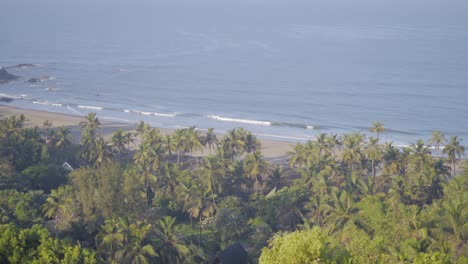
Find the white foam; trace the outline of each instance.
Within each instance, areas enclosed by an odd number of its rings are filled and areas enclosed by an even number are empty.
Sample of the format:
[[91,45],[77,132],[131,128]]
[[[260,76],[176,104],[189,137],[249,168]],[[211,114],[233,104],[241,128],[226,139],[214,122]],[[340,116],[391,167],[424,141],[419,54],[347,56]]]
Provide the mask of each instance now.
[[128,113],[135,113],[143,115],[150,115],[166,117],[174,117],[177,115],[175,114],[168,114],[164,113],[150,112],[143,111],[131,110],[124,109],[123,112]]
[[208,117],[217,120],[227,122],[234,122],[241,123],[258,125],[267,126],[271,126],[271,122],[265,121],[261,121],[245,119],[241,119],[222,117],[213,115],[209,115]]
[[175,117],[176,115],[177,114],[172,114],[158,113],[154,112],[153,115],[157,116],[170,117]]
[[101,110],[103,109],[102,107],[94,106],[79,105],[77,106],[78,108],[87,109]]
[[14,99],[23,99],[23,97],[19,96],[4,94],[0,94],[0,96]]
[[314,126],[308,125],[307,124],[306,129],[314,129]]
[[72,108],[68,105],[67,104],[67,109],[68,109],[73,112],[78,113],[76,114],[82,115],[82,113],[73,108]]
[[56,103],[52,103],[45,101],[31,101],[35,104],[45,105],[52,106],[61,107],[62,105],[63,104]]

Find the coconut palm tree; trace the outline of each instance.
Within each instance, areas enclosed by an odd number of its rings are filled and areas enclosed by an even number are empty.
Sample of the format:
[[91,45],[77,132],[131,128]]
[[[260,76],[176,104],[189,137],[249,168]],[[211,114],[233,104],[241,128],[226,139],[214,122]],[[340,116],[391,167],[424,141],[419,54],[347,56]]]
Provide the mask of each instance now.
[[55,235],[58,235],[58,229],[59,223],[61,219],[61,214],[63,207],[66,203],[70,196],[71,186],[60,186],[59,188],[51,190],[51,191],[42,207],[42,211],[43,211],[45,216],[49,218],[54,218],[55,222]]
[[274,170],[270,173],[266,183],[268,190],[272,190],[274,189],[279,190],[284,187],[288,186],[288,181],[284,174],[281,166],[277,165]]
[[144,138],[143,137],[146,133],[147,132],[151,129],[151,126],[143,121],[140,121],[137,125],[136,129],[137,133],[140,137],[140,138]]
[[440,145],[446,143],[447,139],[446,139],[444,134],[440,131],[433,131],[432,134],[431,138],[429,141],[429,143],[434,144],[436,152],[439,153],[440,147]]
[[100,228],[100,232],[97,236],[97,240],[99,241],[98,251],[108,259],[109,259],[111,263],[115,263],[115,257],[116,259],[115,253],[122,249],[124,240],[124,234],[121,229],[119,223],[120,223],[119,219],[113,218],[109,218],[111,219],[106,219],[104,224]]
[[162,263],[182,263],[187,256],[189,255],[190,251],[189,249],[182,239],[181,228],[175,224],[176,220],[176,217],[165,216],[165,217],[157,221],[155,231],[157,235],[158,239],[158,247],[159,255],[161,259]]
[[336,158],[336,149],[341,150],[342,144],[341,140],[340,139],[337,134],[333,134],[329,136],[328,136],[327,140],[327,144],[329,148],[329,151],[333,154],[333,158]]
[[431,158],[430,154],[431,154],[429,147],[425,145],[423,140],[419,139],[416,144],[411,144],[409,148],[410,152],[409,161],[413,172],[417,172],[421,175],[423,175],[424,169],[426,166],[430,164]]
[[362,140],[362,136],[359,134],[356,133],[352,134],[348,134],[344,136],[344,141],[343,139],[344,145],[342,157],[342,160],[347,164],[351,174],[353,173],[355,168],[356,168],[356,164],[361,164],[361,163],[363,156],[361,148]]
[[219,141],[218,140],[213,128],[208,128],[208,130],[207,130],[204,138],[203,139],[203,146],[207,147],[210,151],[216,148],[214,147],[217,146]]
[[210,192],[213,199],[213,203],[216,207],[216,203],[214,199],[217,194],[223,192],[224,188],[225,173],[225,169],[220,162],[216,156],[209,156],[204,159],[204,163],[203,168],[201,171],[201,175],[202,179],[201,180],[206,190]]
[[444,148],[442,152],[448,156],[448,159],[452,166],[452,176],[455,176],[457,157],[459,158],[464,155],[464,150],[465,152],[464,146],[460,145],[461,139],[457,136],[452,136],[449,141],[447,145]]
[[333,193],[329,216],[327,217],[325,221],[330,227],[330,232],[334,233],[335,232],[342,229],[347,223],[353,223],[355,219],[356,214],[359,210],[355,203],[351,194],[344,190],[342,191]]
[[95,138],[96,134],[96,131],[100,128],[101,124],[100,120],[96,117],[96,113],[95,113],[92,112],[85,116],[85,120],[81,122],[80,123],[80,124],[84,130],[87,130],[92,138]]
[[111,140],[111,143],[114,150],[114,151],[120,155],[124,150],[125,152],[126,138],[124,132],[122,129],[119,129],[113,133]]
[[399,173],[400,169],[401,154],[397,148],[393,146],[393,142],[390,142],[385,144],[383,151],[383,169],[382,171],[384,175],[388,176],[392,175],[396,175]]
[[152,229],[150,224],[138,221],[130,225],[129,228],[130,233],[128,237],[128,242],[123,249],[119,250],[117,254],[121,263],[141,264],[154,263],[154,257],[158,256],[151,244],[150,236]]
[[245,152],[250,154],[260,149],[261,145],[260,141],[256,138],[257,137],[250,132],[248,132],[243,136],[244,146]]
[[102,137],[98,137],[94,143],[93,147],[91,150],[91,156],[90,154],[91,160],[90,160],[95,166],[99,166],[98,167],[104,163],[107,162],[111,161],[112,155],[112,149],[107,140]]
[[135,133],[133,133],[129,131],[124,134],[125,141],[127,145],[127,151],[130,151],[130,144],[135,142]]
[[[269,166],[268,161],[264,160],[263,156],[260,151],[257,150],[256,152],[248,155],[245,159],[245,163],[244,163],[247,179],[253,186],[255,191],[259,191],[260,185],[262,182],[263,178],[269,171]],[[249,184],[249,195],[251,187]]]
[[55,147],[57,147],[59,149],[64,149],[71,145],[72,143],[72,137],[71,133],[69,129],[64,127],[60,127],[58,130],[54,130],[54,137]]
[[377,121],[373,123],[372,122],[372,126],[370,128],[371,131],[376,133],[377,137],[377,142],[379,139],[379,137],[380,133],[385,131],[385,129],[384,124],[378,121]]
[[382,158],[382,156],[383,156],[381,151],[380,146],[378,143],[378,139],[377,138],[369,137],[369,142],[366,146],[365,152],[366,156],[371,162],[371,170],[372,176],[375,180],[376,172],[376,167]]
[[45,134],[46,140],[48,140],[50,136],[49,131],[53,124],[52,123],[50,120],[45,120],[43,123],[44,128],[46,129]]

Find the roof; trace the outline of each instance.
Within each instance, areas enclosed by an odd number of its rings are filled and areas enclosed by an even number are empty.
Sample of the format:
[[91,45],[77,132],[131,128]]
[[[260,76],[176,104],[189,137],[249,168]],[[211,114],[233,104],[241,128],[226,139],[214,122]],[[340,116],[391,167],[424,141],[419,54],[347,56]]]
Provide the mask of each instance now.
[[243,246],[239,243],[235,243],[219,253],[213,262],[213,264],[247,264],[249,263],[248,259],[248,255]]

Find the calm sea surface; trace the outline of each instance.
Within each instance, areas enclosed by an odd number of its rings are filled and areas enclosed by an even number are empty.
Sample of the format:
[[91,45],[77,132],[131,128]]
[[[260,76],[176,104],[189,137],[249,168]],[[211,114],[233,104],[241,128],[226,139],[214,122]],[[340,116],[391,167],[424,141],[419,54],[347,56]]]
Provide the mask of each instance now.
[[[195,125],[200,128],[213,127],[221,132],[241,125],[265,138],[296,141],[312,138],[319,133],[341,133],[360,130],[371,135],[367,128],[373,121],[382,121],[388,130],[382,137],[402,145],[414,142],[419,138],[429,139],[431,131],[438,130],[465,138],[464,145],[468,145],[468,13],[468,1],[268,1],[264,0],[174,1],[62,1],[4,0],[0,6],[0,66],[9,66],[21,63],[33,63],[36,67],[7,69],[12,73],[23,77],[18,81],[0,86],[0,96],[18,97],[10,104],[20,107],[83,115],[91,111],[97,112],[99,116],[133,122],[144,120],[156,126],[173,128]],[[28,78],[46,76],[51,78],[34,84],[27,83]]]

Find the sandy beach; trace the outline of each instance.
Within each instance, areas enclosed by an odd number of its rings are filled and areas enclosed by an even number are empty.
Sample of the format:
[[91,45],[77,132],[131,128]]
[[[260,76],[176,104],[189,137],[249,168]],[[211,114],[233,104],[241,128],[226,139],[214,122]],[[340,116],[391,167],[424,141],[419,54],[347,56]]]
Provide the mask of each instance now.
[[[44,121],[48,120],[52,122],[52,128],[63,127],[69,128],[75,142],[80,142],[81,128],[79,123],[85,119],[80,116],[70,115],[66,114],[34,110],[18,108],[5,105],[0,105],[0,118],[23,114],[27,119],[26,125],[43,127]],[[265,158],[271,161],[276,162],[284,161],[287,157],[287,153],[292,150],[294,144],[290,142],[260,139],[262,146],[262,152]],[[136,119],[134,124],[124,123],[100,118],[101,124],[101,132],[104,137],[108,136],[118,129],[122,129],[125,131],[130,131],[135,130],[135,125],[140,121]],[[175,130],[170,129],[158,128],[165,135],[172,134]],[[203,155],[209,154],[209,151],[204,151]],[[219,139],[223,137],[223,135],[218,135]]]

